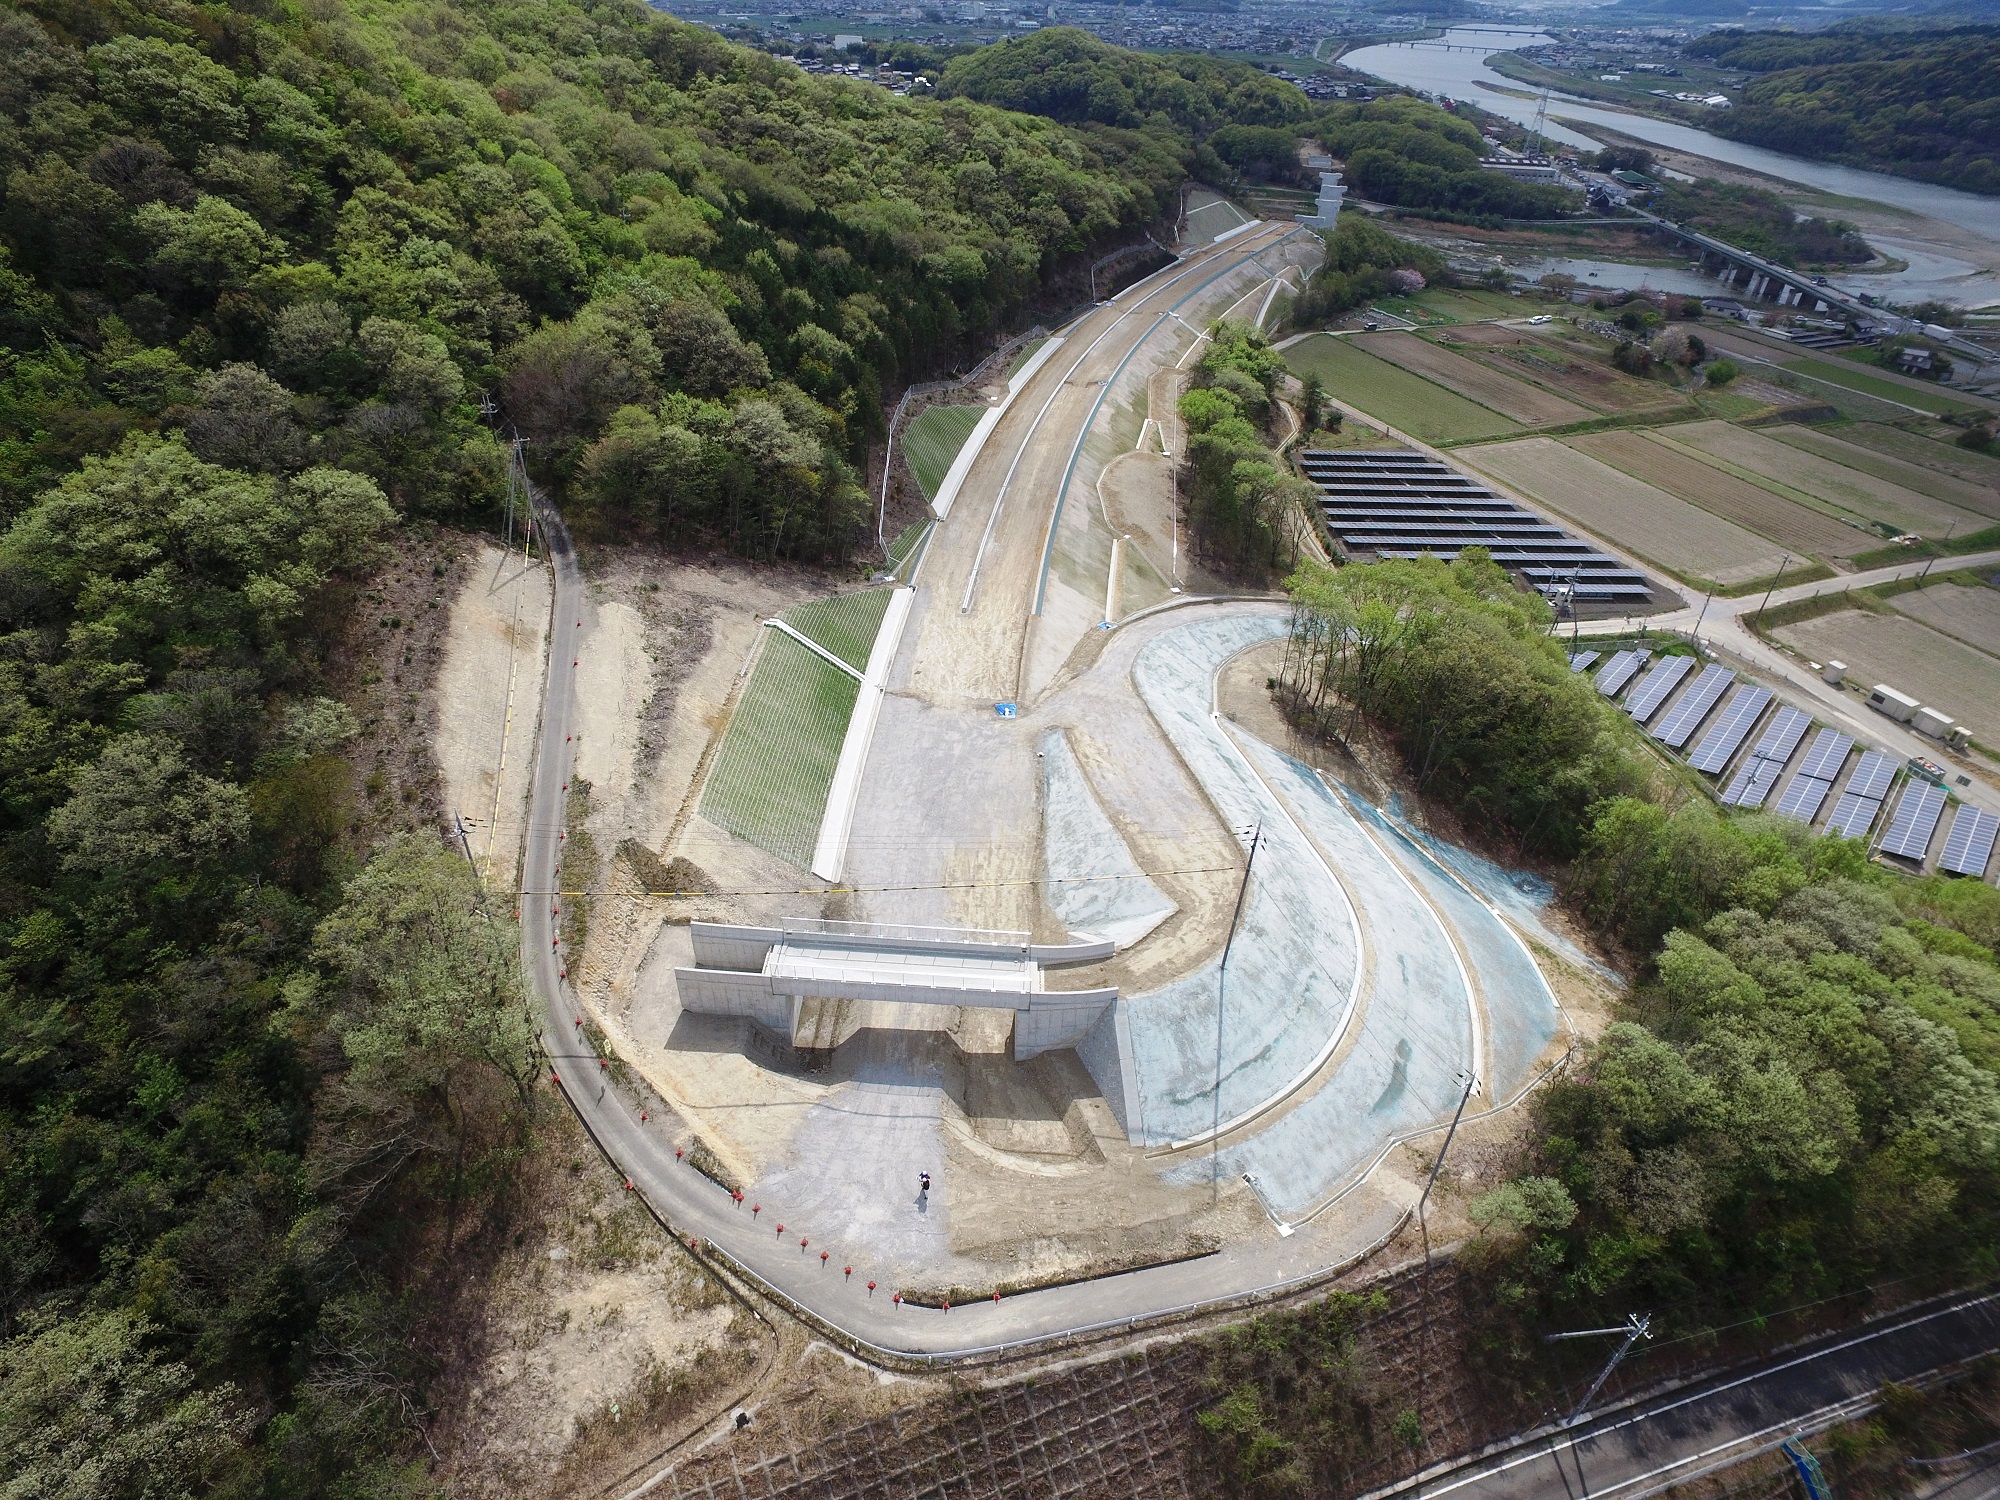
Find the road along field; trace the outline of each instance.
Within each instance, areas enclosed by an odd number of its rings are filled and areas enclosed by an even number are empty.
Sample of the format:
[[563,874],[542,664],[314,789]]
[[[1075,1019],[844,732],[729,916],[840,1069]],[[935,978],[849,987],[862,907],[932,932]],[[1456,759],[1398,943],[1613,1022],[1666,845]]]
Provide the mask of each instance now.
[[1297,376],[1320,375],[1330,395],[1424,441],[1439,443],[1500,436],[1520,430],[1517,423],[1438,384],[1364,352],[1345,337],[1321,336],[1302,340],[1285,350],[1286,362]]
[[1600,348],[1583,342],[1544,337],[1493,323],[1453,328],[1452,339],[1481,351],[1474,357],[1511,375],[1526,377],[1601,413],[1614,413],[1681,404],[1679,397],[1665,387],[1629,377],[1611,367]]
[[1848,610],[1772,631],[1775,638],[1815,661],[1839,660],[1847,664],[1849,680],[1864,684],[1885,683],[1970,726],[1976,736],[1984,740],[2000,729],[2000,659],[1955,640],[1912,618]]
[[1441,345],[1402,331],[1359,336],[1351,341],[1366,352],[1441,385],[1528,427],[1550,426],[1588,420],[1594,412],[1560,396],[1466,358]]
[[1460,448],[1453,456],[1501,481],[1523,497],[1684,578],[1713,580],[1727,586],[1773,575],[1782,561],[1783,547],[1548,437],[1528,439]]
[[1822,431],[1792,424],[1779,424],[1763,430],[1778,441],[1843,466],[1992,519],[2000,519],[2000,477],[1985,484],[1970,482],[1942,470],[1845,440],[1845,427],[1839,432]]
[[1664,439],[1776,484],[1782,489],[1866,521],[1881,523],[1899,531],[1939,538],[1954,527],[1963,535],[1988,524],[1980,515],[1745,428],[1719,420],[1676,425]]
[[1881,546],[1879,533],[1848,525],[1775,494],[1659,440],[1653,432],[1621,431],[1576,436],[1566,441],[1585,454],[1778,543],[1800,556],[1849,557]]
[[1990,586],[1971,587],[1947,582],[1896,595],[1891,602],[1897,611],[1962,642],[2000,658],[2000,590]]

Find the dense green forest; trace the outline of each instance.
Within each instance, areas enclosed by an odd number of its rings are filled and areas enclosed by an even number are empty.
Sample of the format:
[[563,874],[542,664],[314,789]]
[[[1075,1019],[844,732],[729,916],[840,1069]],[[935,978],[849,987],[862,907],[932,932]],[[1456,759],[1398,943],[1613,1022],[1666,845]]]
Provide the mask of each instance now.
[[1314,138],[1343,163],[1356,192],[1373,200],[1461,221],[1554,217],[1577,208],[1577,194],[1549,185],[1524,183],[1478,166],[1488,147],[1476,126],[1447,110],[1411,96],[1317,107],[1298,90],[1249,66],[1188,54],[1150,55],[1117,48],[1072,28],[1050,28],[954,58],[945,70],[941,92],[1026,111],[1105,132],[1143,130],[1178,141],[1206,179],[1225,183],[1235,173],[1260,180],[1305,181],[1297,156],[1299,143]]
[[1719,134],[1799,155],[1892,172],[1981,193],[2000,194],[2000,27],[1989,25],[1904,30],[1850,23],[1817,32],[1716,30],[1684,48],[1691,55],[1755,75],[1742,91],[1736,106],[1707,122]]
[[1175,133],[1090,128],[806,75],[626,2],[205,6],[170,0],[35,0],[0,11],[0,1350],[0,1487],[22,1496],[417,1494],[451,1324],[510,1205],[510,1167],[535,1139],[533,1038],[509,900],[482,894],[415,801],[385,819],[408,828],[371,849],[375,786],[349,763],[361,731],[335,650],[356,628],[374,569],[403,568],[431,523],[491,520],[515,426],[538,475],[583,530],[819,562],[843,557],[864,503],[854,476],[881,421],[880,391],[982,347],[1068,258],[1165,215],[1187,167]]
[[[1295,614],[1279,701],[1303,729],[1337,740],[1380,735],[1424,790],[1496,841],[1567,856],[1566,902],[1634,967],[1635,985],[1610,1026],[1569,1073],[1536,1096],[1524,1168],[1468,1204],[1480,1235],[1459,1257],[1472,1282],[1464,1356],[1526,1391],[1547,1387],[1540,1333],[1651,1312],[1667,1338],[1768,1317],[1889,1278],[1990,1276],[2000,1222],[2000,894],[1980,881],[1906,877],[1871,864],[1863,842],[1823,836],[1778,814],[1727,814],[1659,768],[1624,715],[1569,669],[1546,606],[1474,548],[1449,564],[1433,559],[1332,569],[1306,562],[1290,582]],[[1217,1345],[1203,1427],[1239,1493],[1291,1492],[1339,1482],[1358,1459],[1426,1441],[1414,1415],[1377,1411],[1353,1356],[1354,1299],[1340,1297],[1269,1319]]]

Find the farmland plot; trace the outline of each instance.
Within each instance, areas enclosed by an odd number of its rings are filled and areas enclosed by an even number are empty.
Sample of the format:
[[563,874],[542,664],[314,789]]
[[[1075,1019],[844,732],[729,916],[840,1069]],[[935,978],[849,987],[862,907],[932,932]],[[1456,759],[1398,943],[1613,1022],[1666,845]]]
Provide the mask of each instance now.
[[1880,546],[1881,536],[1843,523],[1712,466],[1645,433],[1626,431],[1577,436],[1568,440],[1572,446],[1609,465],[1783,545],[1798,555],[1846,557]]
[[1354,341],[1370,353],[1426,378],[1528,426],[1548,426],[1587,420],[1595,413],[1571,401],[1402,331],[1366,336]]
[[1938,537],[1954,527],[1962,534],[1980,529],[1988,523],[1979,515],[1743,428],[1719,420],[1676,425],[1666,440],[1679,444],[1870,521],[1879,521],[1900,531]]
[[1965,449],[1896,427],[1877,423],[1859,422],[1840,429],[1839,434],[1845,441],[1896,457],[1917,465],[1946,473],[1968,483],[1990,490],[2000,489],[2000,459]]
[[2000,479],[1983,485],[1849,441],[1835,434],[1786,424],[1768,429],[1770,436],[1791,446],[1844,466],[1993,519],[2000,519]]
[[1629,377],[1615,370],[1593,351],[1586,354],[1519,331],[1489,324],[1452,330],[1454,339],[1480,348],[1472,358],[1511,375],[1528,378],[1598,412],[1610,414],[1680,404],[1680,397],[1666,388]]
[[1983,739],[2000,727],[2000,660],[1902,615],[1880,615],[1854,610],[1845,610],[1772,632],[1776,638],[1817,661],[1836,659],[1847,663],[1851,679],[1864,683],[1884,682],[1966,723]]
[[1502,435],[1519,430],[1516,423],[1437,384],[1371,355],[1344,339],[1329,336],[1306,339],[1284,351],[1288,365],[1299,377],[1318,372],[1330,395],[1424,441],[1441,442]]
[[1891,602],[1895,610],[1958,640],[2000,657],[2000,589],[1944,583],[1894,596]]
[[1548,437],[1462,448],[1456,455],[1512,487],[1516,492],[1637,555],[1685,577],[1711,579],[1723,584],[1746,582],[1775,573],[1783,558],[1781,546]]

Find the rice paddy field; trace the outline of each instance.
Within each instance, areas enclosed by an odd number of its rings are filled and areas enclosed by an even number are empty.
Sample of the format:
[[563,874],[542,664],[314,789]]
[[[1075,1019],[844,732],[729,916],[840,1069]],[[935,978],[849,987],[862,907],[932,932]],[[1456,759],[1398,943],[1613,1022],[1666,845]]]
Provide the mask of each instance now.
[[2000,589],[1945,582],[1894,596],[1891,602],[1895,610],[1963,643],[2000,657]]
[[1569,519],[1638,556],[1686,578],[1712,580],[1725,586],[1774,575],[1782,560],[1782,546],[1548,437],[1466,447],[1454,454],[1504,483],[1525,499]]
[[1768,435],[1780,442],[1991,519],[2000,519],[2000,481],[1983,485],[1967,481],[1949,473],[1845,440],[1843,435],[1790,424],[1780,424],[1767,429]]
[[1987,521],[1974,513],[1745,428],[1719,421],[1675,425],[1668,440],[1771,483],[1779,490],[1844,511],[1866,521],[1880,522],[1900,531],[1941,538],[1951,528],[1965,534],[1982,528]]
[[725,734],[699,806],[703,816],[725,830],[803,869],[809,865],[841,748],[857,698],[859,683],[780,632],[766,629],[757,662]]
[[1839,660],[1847,664],[1849,679],[1865,684],[1886,683],[1969,725],[1982,740],[2000,729],[2000,660],[1903,614],[1881,615],[1855,610],[1845,610],[1773,631],[1774,637],[1816,661]]
[[860,671],[865,669],[893,590],[878,589],[816,600],[784,610],[779,618],[803,635]]
[[929,407],[913,419],[904,430],[902,441],[905,458],[927,501],[934,499],[954,460],[987,408],[979,405]]
[[1848,525],[1720,469],[1663,441],[1651,432],[1613,431],[1568,438],[1569,445],[1597,460],[1782,545],[1796,556],[1847,557],[1881,546],[1879,534]]
[[1403,331],[1362,336],[1353,341],[1368,353],[1439,384],[1525,426],[1540,427],[1589,420],[1595,412],[1551,392]]
[[1450,390],[1355,347],[1347,339],[1324,336],[1303,340],[1284,351],[1288,366],[1299,376],[1318,373],[1331,396],[1422,440],[1437,443],[1502,436],[1520,430],[1515,422]]
[[1837,434],[1845,441],[1955,476],[1963,481],[1990,489],[2000,490],[2000,458],[1960,448],[1948,441],[1941,441],[1898,427],[1875,423],[1860,422],[1837,428]]

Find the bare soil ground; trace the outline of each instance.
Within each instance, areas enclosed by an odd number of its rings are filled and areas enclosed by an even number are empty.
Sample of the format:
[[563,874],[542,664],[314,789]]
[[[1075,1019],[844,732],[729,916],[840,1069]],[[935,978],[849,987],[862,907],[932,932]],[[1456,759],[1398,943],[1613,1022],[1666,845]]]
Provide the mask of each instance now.
[[1820,457],[1991,518],[2000,518],[2000,477],[1981,483],[1959,477],[1931,464],[1910,461],[1870,446],[1847,441],[1842,434],[1783,424],[1770,430],[1772,438]]
[[596,1493],[752,1386],[776,1353],[776,1340],[627,1194],[566,1107],[547,1102],[534,1150],[518,1170],[515,1233],[487,1276],[481,1307],[465,1338],[470,1357],[451,1376],[443,1416],[433,1437],[443,1456],[438,1491],[468,1497]]
[[1881,545],[1880,534],[1845,525],[1655,440],[1650,433],[1608,432],[1570,438],[1570,445],[1598,460],[1783,545],[1797,554],[1846,558]]
[[1465,358],[1439,345],[1457,337],[1455,330],[1439,334],[1437,345],[1403,331],[1362,336],[1355,341],[1371,353],[1444,386],[1528,426],[1549,426],[1585,420],[1596,414],[1592,410],[1474,360]]
[[1667,388],[1631,378],[1611,368],[1601,349],[1582,340],[1566,340],[1559,335],[1541,336],[1494,324],[1472,324],[1451,329],[1454,340],[1481,350],[1474,358],[1514,377],[1530,379],[1597,411],[1611,413],[1672,404],[1679,399]]
[[1850,678],[1856,682],[1888,684],[1968,724],[1981,739],[2000,729],[2000,660],[1902,615],[1884,616],[1847,609],[1773,632],[1776,639],[1816,661],[1838,659],[1848,664]]
[[438,709],[434,742],[437,765],[442,774],[446,819],[460,818],[490,888],[514,889],[522,844],[534,725],[538,715],[551,596],[549,576],[543,563],[484,541],[475,552],[449,611],[449,628],[436,686]]
[[1547,437],[1530,439],[1460,448],[1456,455],[1513,487],[1516,491],[1649,560],[1685,576],[1712,579],[1725,584],[1759,578],[1776,571],[1783,549],[1767,540]]
[[2000,658],[2000,589],[1945,583],[1894,596],[1894,609],[1953,638]]

